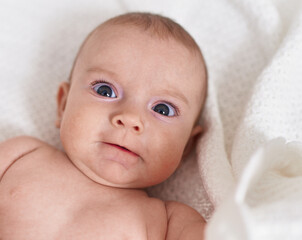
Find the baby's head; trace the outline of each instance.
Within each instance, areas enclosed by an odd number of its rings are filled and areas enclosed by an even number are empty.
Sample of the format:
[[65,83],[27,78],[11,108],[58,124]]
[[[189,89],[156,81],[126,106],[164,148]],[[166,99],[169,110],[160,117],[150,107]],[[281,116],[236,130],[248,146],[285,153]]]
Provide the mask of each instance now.
[[58,112],[57,125],[60,129],[62,143],[67,155],[71,160],[83,173],[96,182],[110,186],[126,188],[142,188],[157,184],[168,178],[175,170],[179,164],[184,152],[201,130],[197,120],[204,104],[206,93],[206,69],[203,58],[198,46],[190,35],[180,26],[171,20],[162,16],[144,13],[130,13],[113,18],[100,25],[88,36],[81,47],[74,64],[70,77],[70,81],[61,84],[58,91]]

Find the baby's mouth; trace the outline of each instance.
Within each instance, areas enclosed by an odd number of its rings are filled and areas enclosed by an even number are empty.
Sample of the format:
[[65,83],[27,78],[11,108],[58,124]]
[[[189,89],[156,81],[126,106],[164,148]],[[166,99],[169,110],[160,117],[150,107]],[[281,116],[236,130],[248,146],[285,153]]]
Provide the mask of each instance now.
[[111,143],[104,143],[107,144],[120,150],[124,152],[128,153],[137,157],[139,155],[137,154],[134,152],[133,152],[125,147],[115,144]]

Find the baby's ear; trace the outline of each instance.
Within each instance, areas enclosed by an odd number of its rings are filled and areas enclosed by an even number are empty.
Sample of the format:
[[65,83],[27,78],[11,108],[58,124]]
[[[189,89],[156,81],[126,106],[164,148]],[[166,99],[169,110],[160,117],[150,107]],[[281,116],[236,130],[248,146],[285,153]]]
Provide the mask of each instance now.
[[192,130],[191,135],[185,148],[183,155],[185,157],[190,153],[195,144],[197,139],[200,135],[202,132],[202,128],[201,126],[197,124]]
[[62,117],[64,113],[66,104],[69,91],[70,87],[70,83],[66,82],[62,82],[59,86],[57,94],[57,116],[56,123],[55,123],[57,128],[60,128],[61,124]]

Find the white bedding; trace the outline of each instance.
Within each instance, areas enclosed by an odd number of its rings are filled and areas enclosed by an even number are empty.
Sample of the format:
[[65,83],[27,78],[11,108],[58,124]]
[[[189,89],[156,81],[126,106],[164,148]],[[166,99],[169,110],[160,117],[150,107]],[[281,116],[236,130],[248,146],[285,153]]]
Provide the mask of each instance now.
[[[166,15],[176,20],[191,33],[203,50],[209,73],[209,97],[203,118],[205,131],[197,146],[197,158],[193,154],[168,181],[150,190],[153,195],[168,199],[173,199],[189,204],[210,220],[206,240],[219,239],[301,239],[302,208],[300,203],[302,199],[301,176],[302,172],[302,115],[302,9],[300,0],[171,0],[161,1],[117,0],[113,1],[97,0],[55,0],[36,1],[1,0],[0,5],[0,141],[22,134],[33,135],[60,148],[58,132],[54,125],[55,115],[55,96],[58,83],[67,79],[76,51],[86,35],[98,24],[112,16],[129,11],[150,11]],[[216,211],[210,219],[214,207]],[[284,139],[271,140],[277,137]],[[292,141],[298,142],[285,144]]]

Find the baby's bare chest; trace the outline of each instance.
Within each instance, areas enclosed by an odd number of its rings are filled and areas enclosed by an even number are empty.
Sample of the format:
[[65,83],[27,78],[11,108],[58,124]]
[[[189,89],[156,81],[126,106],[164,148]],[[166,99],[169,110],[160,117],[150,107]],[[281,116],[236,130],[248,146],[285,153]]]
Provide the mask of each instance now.
[[148,239],[164,239],[164,234],[166,230],[164,224],[158,224],[157,217],[161,219],[165,217],[164,209],[157,204],[152,207],[153,203],[152,201],[140,194],[125,191],[119,192],[114,190],[99,188],[95,185],[84,181],[78,181],[77,175],[67,171],[66,176],[60,174],[60,171],[55,171],[56,167],[51,165],[48,169],[42,164],[28,168],[27,164],[32,161],[27,160],[23,170],[21,162],[13,168],[8,171],[0,184],[0,235],[1,239],[19,240],[28,239],[37,240],[60,239],[88,239],[92,240],[96,239],[100,240],[104,239],[108,240],[113,239],[137,239],[141,240]]

